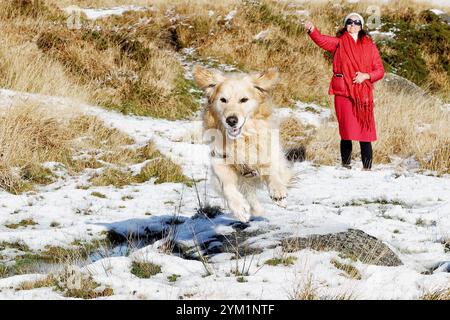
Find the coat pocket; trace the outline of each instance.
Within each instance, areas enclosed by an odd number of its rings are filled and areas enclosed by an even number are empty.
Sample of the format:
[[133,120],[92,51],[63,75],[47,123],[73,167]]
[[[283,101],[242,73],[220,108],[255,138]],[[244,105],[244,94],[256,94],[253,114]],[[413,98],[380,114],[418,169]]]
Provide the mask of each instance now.
[[346,87],[345,82],[343,77],[338,77],[335,75],[333,75],[331,83],[332,90],[336,93],[345,93],[346,91]]

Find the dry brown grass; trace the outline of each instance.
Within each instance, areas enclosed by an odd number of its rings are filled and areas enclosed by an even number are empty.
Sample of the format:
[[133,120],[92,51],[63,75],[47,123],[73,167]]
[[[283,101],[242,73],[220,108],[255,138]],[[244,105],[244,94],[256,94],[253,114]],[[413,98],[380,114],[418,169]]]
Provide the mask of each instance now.
[[450,300],[450,288],[441,288],[439,289],[431,290],[423,294],[421,298],[423,300]]
[[64,66],[47,57],[39,50],[34,41],[36,34],[49,27],[52,22],[57,23],[63,21],[63,17],[59,11],[52,7],[43,6],[44,2],[34,2],[23,0],[9,0],[0,2],[0,29],[2,36],[0,43],[0,86],[16,90],[44,94],[70,97],[80,100],[84,100],[88,98],[87,88],[69,78],[65,71]]
[[306,274],[303,279],[299,281],[298,282],[289,298],[292,300],[319,300],[321,299],[318,293],[318,286],[311,273]]
[[61,292],[66,297],[86,299],[92,299],[114,295],[114,291],[110,287],[103,288],[93,280],[92,276],[87,274],[75,273],[67,270],[70,265],[67,265],[66,270],[59,274],[54,275],[50,274],[46,277],[40,280],[34,281],[26,281],[20,284],[17,288],[17,290],[29,290],[46,287]]
[[303,124],[298,118],[291,116],[282,121],[280,124],[280,140],[281,144],[285,150],[300,148],[305,146],[309,144],[310,140],[312,139],[312,135],[314,131],[314,127]]
[[0,30],[3,36],[0,46],[0,85],[15,90],[66,96],[115,109],[125,113],[129,113],[174,119],[187,117],[199,107],[189,90],[194,85],[183,77],[184,70],[172,49],[173,42],[168,26],[169,20],[163,15],[156,16],[152,11],[142,12],[131,12],[120,17],[114,16],[94,22],[89,21],[82,17],[82,28],[72,30],[67,27],[67,14],[58,8],[58,1],[48,1],[8,0],[0,4]]
[[136,150],[123,149],[127,151],[112,155],[115,163],[127,162],[127,164],[136,162],[137,163],[143,162],[149,160],[142,168],[138,174],[133,174],[130,170],[126,170],[121,168],[111,167],[107,168],[102,172],[93,176],[89,181],[96,186],[105,186],[112,185],[116,187],[120,187],[136,183],[142,183],[155,177],[154,183],[157,184],[169,182],[182,183],[192,187],[192,180],[185,176],[180,166],[159,152],[151,140],[147,145]]
[[[70,3],[64,0],[40,1],[37,6],[30,6],[27,0],[11,0],[0,5],[0,29],[3,35],[0,53],[0,85],[18,90],[74,97],[124,112],[173,119],[189,117],[198,107],[189,91],[193,84],[183,79],[183,71],[174,52],[183,47],[194,46],[201,58],[213,57],[222,62],[234,64],[246,71],[278,67],[282,73],[283,82],[274,92],[274,101],[288,106],[296,99],[332,106],[332,98],[327,93],[331,71],[331,57],[320,49],[309,39],[301,24],[305,17],[295,14],[296,10],[305,9],[310,12],[310,18],[324,34],[334,34],[340,24],[340,17],[350,10],[365,13],[370,1],[351,4],[341,0],[337,8],[320,1],[289,6],[288,2],[262,1],[260,5],[236,1],[217,2],[176,0],[147,3],[139,0],[131,2],[119,0],[107,1],[78,0],[69,4],[100,7],[126,4],[149,5],[157,7],[155,11],[129,13],[96,21],[101,31],[88,24],[82,30],[68,30],[65,26],[65,17],[56,6],[63,7]],[[381,84],[376,87],[376,116],[380,141],[375,144],[375,163],[387,163],[394,154],[403,157],[415,156],[424,168],[445,172],[449,171],[448,129],[443,125],[449,118],[432,99],[401,93]],[[307,158],[321,164],[333,164],[339,161],[338,147],[339,139],[336,122],[331,122],[314,131],[290,120],[281,132],[284,145],[307,144]],[[380,6],[382,13],[393,13],[404,20],[419,19],[417,14],[427,8],[426,4],[398,0]],[[449,77],[437,65],[438,58],[435,53],[423,51],[423,58],[430,72],[427,87],[449,88]],[[123,163],[133,152],[123,149],[115,162]],[[254,36],[262,30],[272,30],[267,38],[255,41]],[[228,23],[224,18],[232,9],[237,9],[237,15]],[[418,134],[416,128],[424,124],[430,128]],[[92,161],[85,166],[95,167],[99,164]]]
[[[72,5],[76,5],[80,7],[87,8],[107,8],[116,6],[127,5],[148,6],[164,7],[178,3],[185,3],[186,0],[129,0],[50,0],[48,1],[63,8]],[[236,4],[240,2],[239,0],[225,0],[221,3]],[[196,3],[208,4],[211,1],[207,0],[196,0]]]
[[60,119],[57,114],[53,114],[38,105],[17,104],[0,114],[0,143],[1,147],[0,170],[0,186],[11,193],[19,193],[30,189],[34,183],[45,184],[53,181],[51,172],[40,165],[45,162],[50,161],[60,162],[65,165],[69,172],[76,172],[89,166],[85,164],[81,165],[81,161],[74,161],[72,157],[80,151],[103,149],[113,151],[134,142],[131,138],[117,130],[106,127],[103,123],[93,116],[77,115],[69,119]]

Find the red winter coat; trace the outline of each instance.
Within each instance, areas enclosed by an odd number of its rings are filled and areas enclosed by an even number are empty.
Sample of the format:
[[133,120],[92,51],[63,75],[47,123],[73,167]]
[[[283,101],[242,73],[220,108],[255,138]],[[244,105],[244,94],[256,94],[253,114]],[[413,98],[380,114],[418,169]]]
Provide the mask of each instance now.
[[[339,50],[336,50],[339,40],[337,37],[322,35],[316,27],[314,27],[313,31],[309,34],[311,38],[317,45],[323,49],[332,53],[333,55],[333,73],[336,74],[342,73],[340,65],[340,57]],[[382,61],[377,48],[374,42],[372,48],[373,59],[372,66],[372,70],[369,74],[371,79],[369,80],[372,84],[377,81],[383,78],[384,74],[384,69]],[[329,88],[329,95],[341,95],[349,97],[349,93],[345,86],[343,78],[336,77],[333,75]]]
[[[341,139],[345,140],[366,141],[368,142],[376,140],[376,131],[374,119],[371,122],[369,128],[363,128],[357,120],[352,110],[352,101],[349,99],[350,95],[342,77],[336,77],[335,74],[342,74],[340,50],[336,50],[340,41],[337,37],[322,35],[315,26],[314,30],[309,34],[311,38],[317,45],[333,54],[333,75],[330,84],[328,93],[335,96],[335,103],[336,115],[338,120]],[[369,82],[373,88],[373,83],[384,77],[384,67],[377,48],[375,44],[371,41],[372,59],[371,72],[368,72],[370,76]]]

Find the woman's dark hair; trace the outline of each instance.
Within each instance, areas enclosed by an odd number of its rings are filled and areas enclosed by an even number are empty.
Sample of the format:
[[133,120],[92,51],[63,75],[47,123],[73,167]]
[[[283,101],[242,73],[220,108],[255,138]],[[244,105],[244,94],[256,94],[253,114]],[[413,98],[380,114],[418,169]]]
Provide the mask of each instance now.
[[[358,40],[361,40],[364,36],[368,36],[370,39],[370,36],[366,30],[362,29],[358,32]],[[347,28],[346,26],[341,29],[337,31],[336,35],[337,37],[341,37],[347,30]]]

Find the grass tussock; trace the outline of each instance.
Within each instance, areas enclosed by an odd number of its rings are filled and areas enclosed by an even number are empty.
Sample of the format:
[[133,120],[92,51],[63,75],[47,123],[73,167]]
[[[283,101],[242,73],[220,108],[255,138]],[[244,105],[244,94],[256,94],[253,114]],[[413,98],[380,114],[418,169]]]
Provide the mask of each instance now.
[[77,270],[66,267],[65,271],[60,274],[55,275],[51,274],[41,280],[33,281],[28,281],[21,283],[16,290],[29,290],[47,287],[52,288],[56,291],[61,292],[65,297],[85,299],[93,299],[101,297],[105,297],[113,295],[114,293],[112,289],[108,287],[103,287],[93,280],[92,276],[78,272]]
[[276,258],[270,259],[265,262],[265,264],[272,266],[276,266],[280,264],[284,265],[285,266],[293,265],[297,259],[297,258],[293,256],[289,256],[285,258]]
[[40,164],[47,161],[55,161],[65,163],[70,162],[70,141],[67,136],[65,128],[54,118],[41,112],[36,106],[19,106],[11,109],[0,115],[0,143],[1,147],[0,170],[0,187],[12,193],[19,193],[31,189],[33,183],[44,183],[52,181],[49,171],[42,167]]
[[[144,182],[155,176],[155,183],[174,182],[186,183],[191,186],[191,182],[182,172],[182,168],[161,154],[152,141],[141,147],[133,147],[135,141],[117,129],[108,127],[96,117],[78,114],[62,118],[40,106],[31,104],[27,105],[18,104],[13,106],[0,115],[0,187],[14,194],[32,190],[34,185],[45,185],[53,182],[57,179],[50,169],[41,165],[46,162],[60,162],[70,174],[76,174],[87,168],[100,168],[107,164],[111,165],[100,173],[94,175],[91,179],[92,184],[98,186],[110,185],[121,186]],[[140,163],[148,160],[152,160],[145,164],[139,174],[132,174],[131,171],[122,170],[121,166]]]
[[450,288],[442,288],[440,289],[432,290],[425,293],[421,296],[421,299],[424,300],[450,300]]
[[290,116],[282,121],[280,124],[280,142],[285,150],[302,148],[310,143],[314,129],[312,126],[303,124],[300,120],[293,116]]
[[24,219],[17,223],[5,224],[6,227],[12,229],[16,229],[20,227],[24,227],[37,225],[39,223],[37,223],[32,219]]
[[318,292],[318,287],[311,274],[308,274],[308,275],[304,277],[305,278],[298,282],[294,289],[292,294],[290,295],[290,299],[293,300],[319,300],[320,296]]
[[362,277],[358,269],[350,264],[342,263],[335,259],[332,259],[331,262],[336,268],[342,271],[349,277],[357,280],[361,280],[363,278]]
[[[129,170],[124,170],[116,168],[107,168],[102,172],[93,176],[89,181],[96,186],[104,186],[111,185],[119,187],[136,183],[142,183],[151,179],[151,178],[155,178],[154,183],[157,184],[170,182],[175,183],[183,183],[190,187],[191,187],[193,183],[192,180],[184,175],[181,167],[166,157],[158,151],[153,141],[151,141],[144,146],[132,151],[123,151],[127,153],[132,152],[125,158],[138,163],[148,161],[141,169],[138,174],[134,174]],[[121,155],[119,152],[119,159],[121,159]]]
[[127,144],[134,143],[132,139],[118,130],[106,127],[101,121],[92,116],[76,115],[69,119],[61,119],[57,114],[53,114],[39,105],[28,104],[17,104],[0,114],[0,187],[9,192],[17,194],[32,189],[35,184],[47,184],[52,182],[56,179],[50,170],[41,165],[46,162],[58,162],[63,164],[70,172],[75,173],[87,167],[99,166],[93,157],[83,160],[74,160],[73,156],[77,155],[80,151],[104,149],[114,151]]
[[[74,264],[78,264],[82,261],[86,261],[94,251],[108,247],[109,243],[105,240],[96,240],[89,242],[85,242],[75,241],[70,247],[48,246],[43,250],[33,251],[26,247],[20,247],[18,254],[14,260],[14,264],[9,265],[6,271],[8,276],[42,272],[42,268],[47,268],[50,266],[62,266]],[[5,247],[14,248],[14,244],[5,244]]]
[[148,164],[143,167],[141,171],[136,177],[137,182],[143,182],[148,180],[153,177],[156,177],[155,184],[165,183],[166,182],[179,183],[183,183],[190,187],[193,185],[193,180],[189,178],[184,175],[180,166],[175,163],[169,159],[158,158],[148,163]]
[[151,263],[147,262],[143,262],[133,261],[132,264],[131,269],[131,273],[140,278],[149,278],[159,273],[161,273],[161,267],[158,265]]

